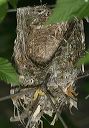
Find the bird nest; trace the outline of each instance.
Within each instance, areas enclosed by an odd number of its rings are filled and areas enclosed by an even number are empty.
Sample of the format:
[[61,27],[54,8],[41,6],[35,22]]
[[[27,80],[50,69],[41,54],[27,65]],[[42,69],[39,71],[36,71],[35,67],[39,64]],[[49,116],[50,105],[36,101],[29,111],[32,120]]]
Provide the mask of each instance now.
[[13,98],[12,99],[14,106],[14,116],[9,120],[14,121],[19,121],[28,128],[38,128],[40,122],[42,126],[41,116],[45,116],[42,114],[47,114],[52,117],[53,113],[55,114],[53,121],[49,124],[53,125],[58,118],[59,118],[64,126],[65,127],[67,127],[61,116],[61,113],[64,107],[69,104],[70,112],[71,110],[72,105],[73,106],[77,108],[77,94],[75,91],[75,83],[77,76],[81,71],[81,69],[76,67],[75,66],[76,61],[79,59],[82,54],[84,50],[84,39],[83,24],[81,20],[75,19],[74,21],[70,22],[52,24],[48,25],[44,25],[48,18],[51,14],[53,10],[45,6],[36,6],[34,7],[30,7],[18,8],[17,11],[17,37],[15,41],[14,48],[14,56],[16,65],[20,76],[19,75],[20,86],[12,86],[11,93],[13,94],[18,93],[18,95]]

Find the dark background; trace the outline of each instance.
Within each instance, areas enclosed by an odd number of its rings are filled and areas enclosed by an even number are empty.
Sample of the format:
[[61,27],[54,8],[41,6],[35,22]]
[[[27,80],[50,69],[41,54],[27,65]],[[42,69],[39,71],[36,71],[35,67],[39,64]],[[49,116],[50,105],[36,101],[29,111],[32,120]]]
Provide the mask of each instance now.
[[[78,109],[77,111],[74,107],[72,110],[73,114],[72,116],[70,112],[69,113],[68,107],[65,107],[63,112],[62,115],[66,123],[68,124],[69,128],[89,128],[89,99],[85,100],[85,98],[89,93],[89,77],[86,78],[84,78],[76,82],[76,84],[77,92],[79,93],[78,98]],[[14,42],[16,35],[16,11],[12,12],[8,12],[5,18],[1,24],[0,25],[0,57],[3,57],[8,59],[12,62],[13,59],[12,58]],[[9,119],[10,119],[11,116],[13,116],[13,105],[11,100],[5,100],[7,101],[0,102],[0,128],[18,128],[22,127],[20,123],[10,123]],[[19,0],[18,5],[18,7],[29,6],[40,5],[40,0]],[[3,82],[0,82],[0,97],[2,97],[8,95],[9,95],[10,87],[10,86]],[[84,26],[85,34],[86,50],[88,49],[89,45],[89,25],[84,19]],[[43,0],[42,4],[54,5],[55,4],[55,0],[49,0],[51,1],[45,0]],[[49,125],[45,119],[44,122],[45,128],[52,128],[54,127],[50,126]],[[59,121],[55,124],[55,128],[62,128],[61,124]],[[87,72],[89,70],[89,66],[87,64],[86,69]],[[47,116],[46,114],[46,118],[50,120],[52,120]],[[9,4],[9,8],[11,9],[11,7]]]

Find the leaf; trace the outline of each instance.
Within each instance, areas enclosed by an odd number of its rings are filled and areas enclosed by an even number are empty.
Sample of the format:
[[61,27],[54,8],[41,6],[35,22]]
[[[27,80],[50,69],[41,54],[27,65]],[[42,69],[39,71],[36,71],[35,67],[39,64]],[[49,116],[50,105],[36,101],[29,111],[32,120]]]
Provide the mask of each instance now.
[[79,59],[78,63],[77,61],[77,66],[79,66],[83,64],[88,64],[89,62],[89,52],[87,52],[85,56]]
[[42,96],[46,94],[41,90],[39,89],[38,88],[34,94],[33,100],[36,100],[38,96]]
[[7,0],[0,0],[0,22],[3,20],[7,12],[8,7]]
[[16,8],[17,6],[18,0],[9,0],[9,2],[13,8]]
[[19,82],[18,76],[14,68],[13,68],[11,63],[6,59],[0,57],[0,79],[8,83],[9,85],[9,83],[14,84],[18,84]]
[[55,7],[53,11],[53,13],[49,18],[47,22],[48,24],[52,23],[50,24],[55,23],[65,21],[73,19],[75,17],[82,18],[88,16],[89,16],[89,1],[87,0],[57,0],[56,6]]

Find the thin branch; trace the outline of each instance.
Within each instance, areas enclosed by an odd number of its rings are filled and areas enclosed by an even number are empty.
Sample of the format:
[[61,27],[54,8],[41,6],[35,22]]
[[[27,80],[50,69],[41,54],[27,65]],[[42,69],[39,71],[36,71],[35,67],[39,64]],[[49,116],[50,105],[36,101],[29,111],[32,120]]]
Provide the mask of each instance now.
[[[3,101],[13,98],[17,96],[23,95],[28,93],[29,92],[29,88],[28,90],[24,90],[24,92],[22,91],[23,92],[19,92],[15,94],[13,94],[3,97],[0,98],[0,102]],[[30,90],[32,89],[36,89],[34,88],[30,88]]]
[[89,76],[89,73],[86,74],[81,76],[79,76],[76,78],[75,79],[76,81],[80,79],[85,78]]
[[[6,12],[10,13],[17,12],[17,9],[10,9]],[[49,8],[54,8],[56,6],[54,5],[45,5]],[[30,4],[29,6],[31,7]],[[33,5],[32,7],[34,7]]]
[[[16,96],[22,95],[24,92],[24,94],[28,92],[29,92],[29,90],[25,90],[27,91],[17,93],[15,94],[10,95],[0,98],[0,102],[3,101],[7,100]],[[34,86],[29,86],[23,87],[25,86],[20,86],[20,89],[24,89],[28,88],[29,89],[33,89],[38,87],[38,85]],[[75,81],[79,80],[80,79],[85,78],[89,76],[89,72],[88,74],[83,75],[76,78],[75,77]],[[47,82],[49,77],[47,76],[49,75],[47,75],[44,81],[46,81],[47,84]],[[15,87],[11,87],[14,88],[19,88],[19,86],[13,86]],[[63,92],[61,88],[60,88],[62,92]],[[46,80],[46,78],[47,78],[47,79]],[[42,85],[42,84],[41,83],[41,85]]]
[[17,9],[10,9],[6,12],[10,13],[17,12]]
[[15,86],[11,88],[13,89],[17,88],[24,89],[28,88],[28,90],[24,90],[24,92],[22,91],[23,92],[19,92],[15,94],[13,94],[3,97],[0,98],[0,102],[3,101],[13,98],[17,96],[19,96],[27,93],[28,91],[29,93],[29,89],[33,89],[37,88],[43,84],[45,82],[47,85],[48,81],[48,80],[50,76],[50,74],[48,73],[45,78],[43,82],[41,84],[33,86],[25,86],[27,87],[21,86]]

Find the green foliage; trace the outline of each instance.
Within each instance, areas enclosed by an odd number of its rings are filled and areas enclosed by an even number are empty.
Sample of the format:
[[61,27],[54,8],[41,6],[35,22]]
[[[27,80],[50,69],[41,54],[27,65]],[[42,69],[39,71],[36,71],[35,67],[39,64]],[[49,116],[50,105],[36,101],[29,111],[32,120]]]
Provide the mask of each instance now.
[[89,62],[89,52],[87,52],[85,56],[79,59],[78,63],[77,61],[77,66],[80,66],[82,64],[88,64]]
[[8,7],[7,0],[0,0],[0,22],[3,20],[6,14]]
[[87,0],[57,0],[56,6],[55,7],[53,11],[53,13],[49,18],[47,23],[49,24],[52,23],[50,24],[55,23],[65,21],[73,19],[75,17],[82,18],[88,16],[89,16],[89,1]]
[[8,0],[10,1],[6,0],[0,0],[0,24],[2,22],[8,10],[8,1],[14,9],[15,8],[17,7],[18,0]]
[[18,84],[19,83],[18,76],[15,70],[12,66],[10,62],[7,60],[3,58],[0,58],[0,79],[8,83],[9,84],[10,83],[14,84]]
[[9,2],[13,8],[16,8],[17,6],[18,0],[9,0]]

